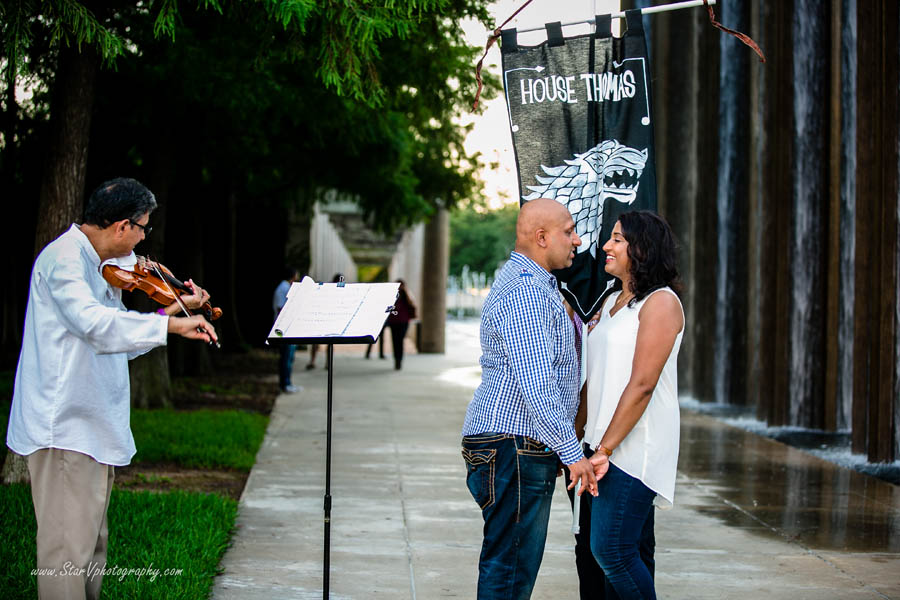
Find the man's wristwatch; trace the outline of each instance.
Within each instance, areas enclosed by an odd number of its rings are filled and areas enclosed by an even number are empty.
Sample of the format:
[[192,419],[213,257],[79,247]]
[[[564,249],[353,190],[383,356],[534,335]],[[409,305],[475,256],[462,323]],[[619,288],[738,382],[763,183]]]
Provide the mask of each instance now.
[[595,452],[599,452],[604,454],[608,457],[611,456],[611,455],[613,451],[607,448],[602,445],[598,445],[598,446],[595,450]]

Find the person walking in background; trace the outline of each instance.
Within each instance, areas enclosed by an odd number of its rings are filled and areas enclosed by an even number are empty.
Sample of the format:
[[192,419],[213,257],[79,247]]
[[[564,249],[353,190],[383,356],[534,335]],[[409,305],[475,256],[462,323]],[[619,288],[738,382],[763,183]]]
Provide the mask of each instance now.
[[552,270],[570,266],[580,242],[570,212],[556,200],[541,198],[524,203],[517,218],[515,250],[499,273],[483,306],[480,328],[482,379],[467,410],[462,432],[462,454],[466,465],[466,485],[482,512],[484,523],[477,592],[478,600],[529,599],[542,560],[554,487],[560,461],[569,467],[573,480],[593,495],[597,485],[592,466],[585,457],[573,426],[578,402],[579,375],[572,324],[567,315]]
[[395,370],[400,370],[402,363],[405,337],[411,320],[416,318],[416,307],[403,280],[398,278],[399,285],[398,296],[394,306],[394,311],[392,311],[387,320],[387,324],[391,332],[395,365]]
[[604,249],[606,272],[615,277],[614,292],[605,299],[587,342],[587,418],[584,441],[594,452],[590,460],[599,479],[597,496],[591,500],[590,537],[591,551],[620,600],[656,598],[652,572],[652,557],[642,556],[641,549],[652,536],[654,504],[663,508],[672,507],[679,447],[679,413],[676,364],[685,324],[683,309],[676,292],[678,285],[675,239],[666,221],[651,211],[634,211],[621,214]]
[[[296,348],[293,344],[279,345],[279,388],[286,393],[295,393],[299,389],[292,385],[291,378]],[[283,279],[276,288],[273,295],[273,305],[274,317],[276,318],[286,303],[291,285],[299,279],[299,271],[293,267],[285,267]]]
[[[17,367],[6,444],[14,452],[27,458],[37,529],[37,586],[40,599],[99,598],[106,564],[108,537],[107,513],[116,466],[128,465],[136,450],[130,424],[129,360],[166,343],[168,332],[207,342],[217,341],[215,330],[202,316],[178,317],[168,315],[168,308],[145,314],[124,309],[121,289],[109,285],[100,271],[109,262],[131,270],[137,259],[132,250],[152,230],[148,218],[157,205],[153,193],[134,179],[119,178],[103,183],[88,197],[82,225],[74,224],[39,253],[32,270],[21,351]],[[193,293],[180,298],[188,308],[200,308],[210,297],[203,289],[190,284]]]

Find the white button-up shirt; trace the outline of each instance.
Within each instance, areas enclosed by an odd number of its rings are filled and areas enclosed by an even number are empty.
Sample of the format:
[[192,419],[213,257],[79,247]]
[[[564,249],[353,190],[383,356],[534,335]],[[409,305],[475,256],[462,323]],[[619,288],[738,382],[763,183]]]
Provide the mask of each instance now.
[[87,237],[73,224],[68,231],[52,242],[39,254],[32,271],[21,352],[17,368],[7,439],[8,448],[23,456],[44,448],[56,448],[83,452],[101,463],[117,466],[128,465],[136,450],[130,427],[130,396],[128,360],[166,343],[168,318],[158,314],[127,311],[121,301],[121,290],[111,286],[102,278],[100,258]]

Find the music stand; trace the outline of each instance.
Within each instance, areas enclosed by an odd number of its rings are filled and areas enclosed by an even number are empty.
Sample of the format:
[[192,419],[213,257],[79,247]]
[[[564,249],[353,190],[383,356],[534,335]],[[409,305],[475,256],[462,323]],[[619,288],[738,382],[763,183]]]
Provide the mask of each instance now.
[[287,301],[278,316],[266,341],[271,345],[298,344],[326,344],[328,370],[327,387],[326,452],[326,474],[324,504],[324,539],[323,598],[328,599],[329,595],[331,498],[330,491],[334,360],[333,349],[335,344],[371,344],[377,341],[397,297],[399,283],[345,284],[342,277],[338,283],[317,283],[307,276],[302,281],[293,283],[288,293]]

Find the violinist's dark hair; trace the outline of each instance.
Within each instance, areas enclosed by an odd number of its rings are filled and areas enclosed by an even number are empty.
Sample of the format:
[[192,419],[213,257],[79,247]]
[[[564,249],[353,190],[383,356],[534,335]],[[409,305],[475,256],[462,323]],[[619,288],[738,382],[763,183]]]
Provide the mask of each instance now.
[[[623,235],[628,243],[627,252],[630,260],[631,290],[635,295],[629,302],[629,307],[642,300],[653,290],[668,286],[678,293],[682,289],[676,264],[677,243],[670,227],[664,219],[652,211],[641,210],[623,213],[618,219],[621,225]],[[622,284],[619,280],[614,287],[621,289]]]
[[105,182],[95,189],[88,199],[84,209],[83,223],[105,228],[114,223],[124,220],[136,221],[145,214],[153,211],[158,206],[152,192],[136,180],[128,178],[117,178]]
[[296,267],[290,266],[286,266],[283,270],[283,279],[286,281],[299,277],[299,271]]

